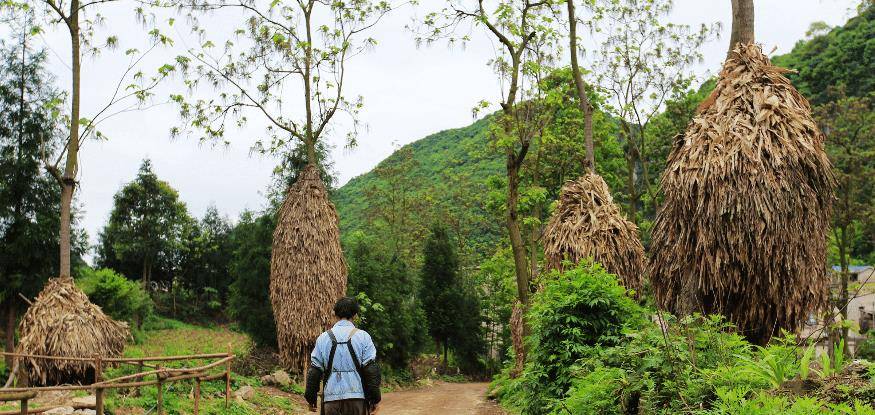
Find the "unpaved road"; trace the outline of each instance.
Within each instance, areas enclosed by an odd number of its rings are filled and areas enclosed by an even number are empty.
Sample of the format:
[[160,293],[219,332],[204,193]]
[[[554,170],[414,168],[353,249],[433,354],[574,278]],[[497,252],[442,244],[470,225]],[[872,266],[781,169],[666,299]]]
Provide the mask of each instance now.
[[486,399],[488,383],[455,383],[435,382],[434,384],[420,388],[384,394],[379,410],[378,415],[428,415],[439,414],[462,415],[504,415],[503,411],[495,404]]

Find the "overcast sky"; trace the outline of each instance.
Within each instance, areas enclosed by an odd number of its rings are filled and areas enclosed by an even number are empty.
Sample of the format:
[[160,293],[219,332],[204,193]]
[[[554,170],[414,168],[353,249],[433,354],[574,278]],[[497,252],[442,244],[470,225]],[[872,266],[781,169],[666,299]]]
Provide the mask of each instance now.
[[[365,106],[360,118],[368,126],[359,136],[359,146],[352,150],[344,150],[344,136],[327,137],[335,147],[332,155],[341,184],[370,170],[397,147],[441,130],[465,126],[473,122],[471,108],[482,99],[494,101],[500,87],[486,62],[493,56],[493,46],[486,36],[476,36],[466,48],[449,48],[444,45],[417,48],[410,33],[405,28],[413,16],[440,4],[440,0],[422,0],[418,9],[403,8],[381,22],[373,34],[380,42],[376,49],[349,62],[348,95],[363,95]],[[124,114],[106,122],[99,128],[110,140],[101,142],[91,141],[82,146],[79,197],[83,210],[82,224],[94,243],[111,210],[113,194],[134,177],[142,159],[150,158],[158,175],[175,187],[193,215],[200,217],[211,203],[233,220],[244,209],[261,209],[276,160],[250,154],[250,147],[263,129],[263,120],[253,117],[247,129],[229,131],[231,146],[217,148],[184,138],[170,139],[169,128],[180,123],[174,106],[161,105],[142,112]],[[756,36],[765,51],[780,54],[789,51],[813,21],[824,21],[831,26],[840,25],[853,15],[854,0],[757,0],[756,5]],[[100,104],[105,103],[127,61],[121,52],[130,45],[139,46],[144,36],[142,27],[136,24],[128,2],[103,9],[108,19],[103,31],[120,36],[121,49],[84,62],[82,73],[83,97],[83,117],[93,114]],[[731,20],[729,0],[676,0],[670,22],[694,25],[723,22],[721,38],[704,46],[705,63],[696,70],[702,76],[716,72],[725,56]],[[49,50],[49,66],[61,88],[69,89],[69,41],[57,27],[37,39]],[[152,53],[150,64],[169,59],[185,51],[184,23],[180,21],[175,26],[181,33],[172,33],[177,39],[175,48]],[[217,16],[212,23],[230,27],[238,23],[238,16]],[[158,93],[162,98],[171,91],[183,91],[177,81],[171,81]],[[285,102],[298,102],[297,97],[287,97]]]

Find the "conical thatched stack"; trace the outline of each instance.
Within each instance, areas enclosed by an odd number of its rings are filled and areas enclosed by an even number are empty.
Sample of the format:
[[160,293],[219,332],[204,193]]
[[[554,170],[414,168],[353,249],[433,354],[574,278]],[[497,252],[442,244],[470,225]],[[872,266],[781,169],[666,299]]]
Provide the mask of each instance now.
[[[24,354],[75,357],[118,357],[123,351],[130,332],[126,323],[115,321],[103,313],[100,307],[90,302],[85,294],[75,286],[73,279],[68,277],[62,277],[49,280],[41,292],[25,314],[19,326],[20,340],[15,352]],[[23,359],[19,368],[28,377],[30,384],[54,384],[78,381],[89,382],[93,374],[93,366],[91,362],[62,361],[39,359]]]
[[273,237],[270,286],[270,296],[276,321],[280,356],[285,366],[294,372],[305,373],[316,338],[329,326],[332,320],[334,303],[346,292],[347,268],[340,244],[338,215],[321,180],[318,168],[307,165],[294,185],[290,186],[285,199],[278,213],[277,224]]
[[543,243],[545,252],[546,266],[551,269],[562,269],[562,263],[566,260],[576,263],[582,259],[589,258],[602,264],[608,272],[618,275],[626,288],[640,292],[642,277],[646,267],[646,261],[637,226],[624,218],[618,207],[614,203],[608,186],[598,174],[588,173],[573,181],[569,181],[562,189],[558,207],[551,217],[545,230]]
[[753,340],[763,343],[780,329],[796,329],[809,312],[827,305],[826,236],[829,226],[834,182],[829,161],[824,151],[824,139],[811,116],[809,104],[783,75],[787,71],[774,66],[755,44],[738,44],[724,65],[715,90],[691,122],[685,134],[676,140],[662,178],[665,201],[657,216],[653,232],[650,274],[657,300],[662,307],[679,314],[699,312],[724,314]]

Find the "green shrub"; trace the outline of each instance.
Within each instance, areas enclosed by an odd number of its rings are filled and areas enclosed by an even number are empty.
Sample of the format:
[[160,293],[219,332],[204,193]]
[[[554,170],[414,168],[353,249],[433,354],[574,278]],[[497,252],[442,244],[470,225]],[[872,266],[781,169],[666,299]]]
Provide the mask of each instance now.
[[727,389],[722,388],[717,390],[717,399],[712,408],[695,412],[700,415],[810,415],[814,414],[827,415],[875,415],[875,410],[870,406],[858,401],[852,403],[828,404],[813,397],[799,397],[794,400],[783,396],[773,396],[766,393],[752,393],[747,389],[743,388]]
[[574,381],[573,385],[566,398],[558,409],[554,410],[555,415],[565,415],[570,413],[577,415],[624,415],[623,405],[620,401],[620,391],[625,381],[626,372],[618,368],[599,367],[586,375],[582,378]]
[[640,328],[646,321],[644,309],[633,300],[619,283],[616,276],[608,273],[597,263],[582,263],[575,268],[562,272],[553,272],[547,275],[544,289],[533,296],[527,317],[531,328],[531,335],[527,338],[528,360],[519,384],[508,384],[521,394],[519,401],[525,414],[547,414],[559,405],[571,386],[580,361],[597,356],[601,349],[618,345],[628,340],[624,333],[630,329]]
[[129,322],[134,328],[141,328],[144,321],[153,314],[154,305],[150,297],[139,283],[130,280],[110,269],[101,269],[95,270],[88,267],[82,267],[78,271],[77,285],[86,293],[91,301],[99,306],[109,315],[115,319]]

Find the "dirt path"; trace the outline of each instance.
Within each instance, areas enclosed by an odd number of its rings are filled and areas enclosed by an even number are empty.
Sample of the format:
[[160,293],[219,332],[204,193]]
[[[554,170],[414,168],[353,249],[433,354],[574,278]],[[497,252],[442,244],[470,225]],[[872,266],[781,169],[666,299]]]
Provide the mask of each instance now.
[[415,389],[384,394],[378,415],[424,415],[441,414],[464,415],[504,415],[503,411],[495,404],[486,399],[488,383],[455,383],[435,382],[433,385]]

